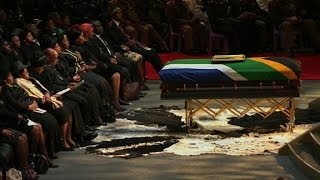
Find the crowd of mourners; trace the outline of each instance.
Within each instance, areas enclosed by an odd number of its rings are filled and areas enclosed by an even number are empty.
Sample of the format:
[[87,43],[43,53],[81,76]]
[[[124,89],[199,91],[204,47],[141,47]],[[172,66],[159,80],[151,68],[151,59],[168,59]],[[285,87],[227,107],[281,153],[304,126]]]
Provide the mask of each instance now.
[[[171,52],[167,45],[171,32],[180,33],[183,38],[183,52],[191,54],[198,53],[207,53],[208,34],[212,32],[222,34],[229,42],[229,53],[233,54],[268,50],[272,42],[275,30],[281,34],[283,48],[289,51],[296,49],[299,45],[297,37],[303,35],[317,53],[320,49],[320,12],[320,2],[316,0],[155,0],[61,0],[54,1],[43,0],[12,0],[0,2],[0,78],[1,82],[0,103],[0,141],[15,146],[17,164],[15,168],[20,169],[25,179],[33,179],[37,176],[29,165],[28,154],[40,154],[45,156],[50,167],[58,167],[52,160],[57,158],[56,151],[71,151],[98,136],[91,127],[114,122],[116,114],[126,110],[125,106],[129,104],[124,97],[125,85],[137,81],[140,90],[147,90],[144,74],[144,61],[149,61],[158,73],[163,66],[158,52]],[[140,91],[138,96],[142,97],[146,94]]]

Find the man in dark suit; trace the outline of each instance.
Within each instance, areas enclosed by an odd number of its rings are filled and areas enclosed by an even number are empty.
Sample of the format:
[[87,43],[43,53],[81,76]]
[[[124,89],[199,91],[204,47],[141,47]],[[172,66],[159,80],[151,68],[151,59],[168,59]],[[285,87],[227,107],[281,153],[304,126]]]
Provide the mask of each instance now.
[[194,50],[202,52],[205,52],[207,47],[207,39],[208,35],[206,30],[206,26],[204,22],[203,22],[191,12],[186,3],[181,0],[168,0],[167,3],[165,10],[166,15],[171,26],[173,30],[173,31],[178,32],[183,34],[184,38],[184,49],[186,53],[190,53]]
[[99,67],[97,73],[107,79],[112,79],[112,84],[113,90],[115,97],[115,107],[119,109],[119,110],[124,109],[119,105],[128,105],[129,103],[124,101],[120,99],[120,92],[121,85],[125,82],[129,75],[128,69],[124,67],[119,65],[113,52],[111,48],[109,48],[108,43],[98,35],[93,32],[94,29],[87,23],[83,23],[80,28],[84,35],[87,40],[86,46],[90,52],[94,55],[94,59],[96,60]]
[[[97,45],[103,49],[105,49],[106,53],[112,58],[115,58],[118,64],[121,66],[126,68],[126,79],[131,80],[136,79],[132,77],[136,77],[138,74],[138,66],[137,62],[130,59],[128,59],[122,56],[121,52],[119,52],[115,53],[109,44],[108,39],[106,39],[102,36],[104,32],[104,29],[100,21],[97,20],[93,22],[93,26],[94,32],[93,36],[91,40],[97,42]],[[129,76],[128,78],[128,74],[127,70],[129,70]],[[117,53],[117,57],[116,55]]]
[[137,53],[142,55],[145,60],[150,62],[156,71],[159,72],[162,68],[163,66],[160,58],[157,54],[155,50],[147,47],[145,46],[140,42],[130,39],[128,36],[123,30],[120,25],[120,21],[122,16],[122,13],[120,8],[116,8],[118,9],[114,11],[112,19],[110,16],[105,16],[103,22],[105,30],[104,37],[110,40],[110,43],[115,51],[120,52],[125,50],[125,51],[129,50]]

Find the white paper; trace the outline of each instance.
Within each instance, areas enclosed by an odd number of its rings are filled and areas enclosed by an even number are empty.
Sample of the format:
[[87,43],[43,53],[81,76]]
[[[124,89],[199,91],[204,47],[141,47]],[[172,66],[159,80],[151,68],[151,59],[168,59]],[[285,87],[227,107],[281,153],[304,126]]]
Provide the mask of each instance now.
[[58,95],[63,95],[65,93],[70,91],[72,89],[69,88],[67,88],[63,90],[56,93]]
[[38,125],[36,123],[29,119],[27,119],[28,121],[27,125],[30,126]]
[[48,111],[45,110],[40,108],[39,108],[37,108],[34,112],[42,114]]

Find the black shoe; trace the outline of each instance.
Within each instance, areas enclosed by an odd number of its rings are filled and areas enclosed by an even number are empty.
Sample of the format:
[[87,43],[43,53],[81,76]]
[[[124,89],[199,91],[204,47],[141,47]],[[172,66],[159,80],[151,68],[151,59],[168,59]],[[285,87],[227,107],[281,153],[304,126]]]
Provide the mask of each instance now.
[[63,147],[62,146],[61,151],[74,151],[74,148],[70,146],[69,148]]
[[83,140],[88,141],[90,141],[97,137],[99,135],[97,133],[84,131],[82,134],[82,136]]
[[120,99],[119,102],[120,105],[130,105],[130,103],[126,101]]
[[55,154],[49,154],[49,158],[54,159],[58,159],[58,156]]
[[144,90],[150,90],[148,86],[145,85],[143,89]]
[[60,166],[58,165],[53,163],[48,165],[50,166],[48,167],[53,168],[58,168]]
[[147,95],[147,93],[139,92],[139,97],[145,97],[143,96]]
[[49,168],[56,168],[60,166],[58,165],[54,163],[53,163],[51,159],[47,159],[49,166]]
[[98,130],[89,126],[87,126],[84,128],[88,131],[96,131]]
[[122,112],[128,109],[125,108],[120,106],[114,109],[118,112]]

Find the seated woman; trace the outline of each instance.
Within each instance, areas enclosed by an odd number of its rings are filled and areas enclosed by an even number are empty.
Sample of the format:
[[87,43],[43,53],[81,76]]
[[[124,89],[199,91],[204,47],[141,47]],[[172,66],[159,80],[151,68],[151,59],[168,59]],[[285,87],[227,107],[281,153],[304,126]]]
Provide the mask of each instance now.
[[75,146],[75,143],[72,138],[72,121],[71,108],[67,106],[61,101],[55,97],[50,95],[48,91],[43,90],[43,92],[38,87],[33,83],[31,78],[27,69],[24,65],[19,62],[15,62],[15,68],[16,84],[23,88],[30,97],[34,98],[38,103],[40,107],[48,111],[54,115],[57,119],[60,127],[60,131],[62,135],[63,145],[63,150],[72,150],[72,146]]
[[[115,121],[114,114],[114,101],[112,97],[112,90],[107,80],[103,77],[91,71],[93,67],[86,64],[83,60],[81,55],[78,51],[74,51],[70,49],[70,44],[67,35],[63,34],[58,34],[58,42],[61,48],[61,52],[59,58],[59,63],[65,64],[65,71],[61,70],[67,74],[64,76],[74,76],[78,74],[82,79],[92,84],[96,87],[99,92],[101,100],[101,104],[100,109],[101,107],[100,115],[104,122],[111,122]],[[61,66],[57,66],[57,70],[59,71]],[[106,115],[106,113],[110,115]]]
[[2,94],[2,98],[6,103],[8,109],[14,112],[20,113],[25,116],[34,121],[40,123],[43,128],[44,128],[44,132],[47,136],[48,152],[50,157],[54,157],[54,145],[53,147],[54,138],[58,129],[57,121],[56,118],[47,112],[41,113],[37,113],[36,111],[38,108],[38,103],[34,100],[29,97],[24,90],[15,83],[12,75],[9,71],[4,77],[3,83]]
[[26,134],[16,129],[20,129],[26,132],[30,132],[31,129],[32,131],[32,127],[18,128],[22,122],[23,117],[22,116],[15,113],[9,111],[5,107],[4,102],[0,100],[0,117],[1,115],[0,124],[0,143],[6,143],[14,147],[15,152],[15,156],[18,163],[16,168],[22,172],[22,174],[23,178],[36,179],[36,174],[33,169],[29,168],[28,165],[28,156],[29,152],[28,147],[28,139]]

